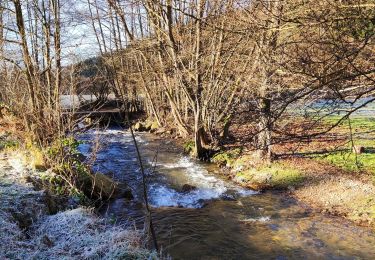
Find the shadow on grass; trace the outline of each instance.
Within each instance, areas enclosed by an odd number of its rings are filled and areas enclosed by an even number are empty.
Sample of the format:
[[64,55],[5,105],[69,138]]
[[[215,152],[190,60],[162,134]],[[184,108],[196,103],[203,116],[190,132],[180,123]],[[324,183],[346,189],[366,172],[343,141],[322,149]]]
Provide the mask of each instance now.
[[[316,151],[300,152],[282,153],[276,155],[274,156],[278,159],[283,159],[295,157],[300,158],[306,157],[308,158],[312,158],[318,155],[327,155],[336,153],[341,152],[349,152],[352,150],[348,149],[337,149],[335,150],[320,150]],[[375,153],[375,148],[374,151]]]
[[365,147],[365,151],[364,154],[375,154],[375,148],[373,147]]
[[[282,159],[294,157],[301,158],[305,157],[308,158],[314,158],[315,156],[322,155],[327,155],[339,153],[348,153],[353,151],[351,149],[343,148],[344,149],[326,150],[320,150],[304,152],[281,153],[274,156],[278,159]],[[375,148],[373,147],[364,147],[364,152],[359,154],[375,154]]]

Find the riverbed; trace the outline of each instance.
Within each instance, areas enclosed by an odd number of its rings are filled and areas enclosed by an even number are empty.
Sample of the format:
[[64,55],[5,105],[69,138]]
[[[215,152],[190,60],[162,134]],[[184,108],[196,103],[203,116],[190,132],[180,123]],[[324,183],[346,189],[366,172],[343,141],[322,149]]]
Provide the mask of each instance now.
[[[174,259],[342,259],[375,259],[375,233],[371,229],[357,226],[345,220],[317,213],[301,203],[278,193],[260,193],[242,188],[216,174],[219,170],[213,165],[196,161],[184,155],[171,141],[161,140],[147,133],[137,133],[137,141],[140,146],[144,163],[146,166],[149,200],[152,206],[153,216],[158,241],[164,251]],[[122,129],[109,129],[105,130],[92,130],[78,137],[85,142],[79,148],[88,157],[87,161],[92,163],[94,170],[104,173],[116,180],[128,183],[136,196],[132,202],[119,199],[112,201],[102,209],[102,214],[117,223],[134,223],[139,226],[144,220],[144,215],[141,176],[134,146],[130,133]]]

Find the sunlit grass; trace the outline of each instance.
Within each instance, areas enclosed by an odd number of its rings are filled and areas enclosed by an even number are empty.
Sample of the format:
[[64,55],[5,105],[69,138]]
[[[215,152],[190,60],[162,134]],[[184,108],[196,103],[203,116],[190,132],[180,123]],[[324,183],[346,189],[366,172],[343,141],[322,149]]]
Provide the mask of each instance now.
[[[359,116],[358,115],[350,117],[350,121],[347,119],[343,120],[337,127],[332,130],[332,132],[346,134],[348,138],[346,146],[344,147],[345,151],[334,152],[324,155],[317,155],[316,158],[330,163],[347,171],[366,171],[375,175],[375,118],[366,116]],[[326,125],[334,125],[343,117],[338,115],[332,115],[324,118],[322,122]],[[365,152],[360,154],[356,154],[352,151],[353,145],[365,147]],[[350,136],[350,127],[352,131]]]
[[[371,117],[363,116],[357,116],[353,117],[350,117],[350,124],[348,119],[343,119],[335,130],[349,130],[350,125],[352,127],[353,133],[360,132],[358,131],[364,132],[375,131],[375,118]],[[332,115],[323,118],[322,122],[327,125],[334,125],[342,119],[342,116],[336,115]]]
[[248,169],[244,171],[237,173],[235,178],[248,185],[255,188],[257,187],[261,189],[265,188],[280,189],[284,189],[289,187],[298,185],[303,182],[305,178],[304,174],[299,170],[282,163],[275,163],[268,166],[262,166]]
[[375,175],[375,153],[368,153],[356,154],[350,151],[345,151],[343,152],[337,152],[326,155],[317,156],[318,159],[326,161],[347,171],[358,171],[362,170],[367,171]]

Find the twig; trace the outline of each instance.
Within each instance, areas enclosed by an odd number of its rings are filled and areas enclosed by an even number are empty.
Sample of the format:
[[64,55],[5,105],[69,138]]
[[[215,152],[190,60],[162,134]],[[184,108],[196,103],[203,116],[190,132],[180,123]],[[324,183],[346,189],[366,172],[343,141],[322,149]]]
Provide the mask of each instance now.
[[142,160],[137,142],[133,131],[132,126],[128,117],[126,117],[134,144],[136,149],[138,161],[139,163],[142,175],[142,178],[143,192],[145,204],[148,216],[149,228],[150,229],[153,242],[155,250],[159,251],[158,245],[155,232],[153,225],[152,218],[152,213],[150,207],[149,207],[147,190],[146,177],[145,171],[143,165]]

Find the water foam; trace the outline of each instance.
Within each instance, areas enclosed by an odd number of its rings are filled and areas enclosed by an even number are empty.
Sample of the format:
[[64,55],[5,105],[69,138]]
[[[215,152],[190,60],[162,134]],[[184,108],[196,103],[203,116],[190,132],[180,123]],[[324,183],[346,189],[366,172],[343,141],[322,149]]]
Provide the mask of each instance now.
[[222,197],[227,197],[234,198],[245,196],[254,195],[254,191],[244,189],[235,185],[224,181],[211,174],[203,167],[189,158],[185,156],[178,161],[173,163],[167,163],[165,164],[159,163],[159,171],[163,173],[163,168],[168,170],[176,168],[183,169],[180,174],[185,174],[188,180],[188,184],[197,188],[187,192],[179,192],[174,189],[169,187],[165,184],[159,183],[151,185],[149,191],[152,205],[157,207],[166,206],[176,206],[194,208],[202,206],[204,200],[218,199]]
[[272,219],[271,218],[270,216],[261,216],[263,217],[255,218],[251,218],[243,219],[242,222],[268,222]]

